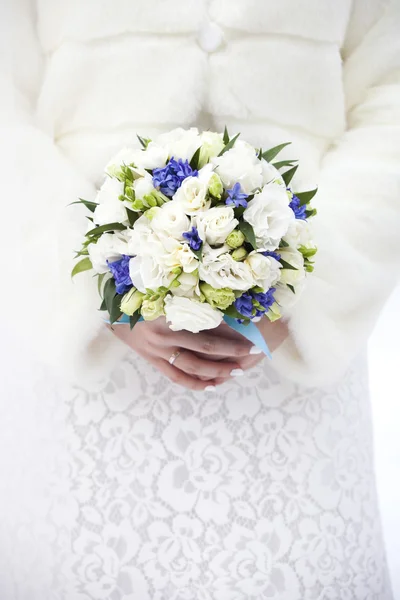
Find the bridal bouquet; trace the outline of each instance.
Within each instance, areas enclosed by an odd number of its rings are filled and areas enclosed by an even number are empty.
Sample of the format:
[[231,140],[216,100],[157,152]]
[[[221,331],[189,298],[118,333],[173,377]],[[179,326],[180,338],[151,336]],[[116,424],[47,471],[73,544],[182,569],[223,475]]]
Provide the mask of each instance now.
[[90,211],[89,226],[73,275],[89,269],[94,269],[103,301],[100,309],[109,312],[109,322],[126,321],[133,327],[139,319],[152,320],[164,315],[172,330],[188,330],[194,333],[217,327],[223,320],[243,326],[264,316],[273,321],[281,317],[281,311],[294,303],[304,287],[306,273],[313,270],[311,259],[317,251],[311,239],[307,220],[317,212],[309,206],[316,190],[295,194],[289,186],[297,167],[294,160],[272,162],[287,143],[264,151],[234,137],[208,131],[201,133],[193,129],[176,129],[153,140],[140,138],[141,149],[124,148],[107,166],[105,180],[94,201],[78,200]]

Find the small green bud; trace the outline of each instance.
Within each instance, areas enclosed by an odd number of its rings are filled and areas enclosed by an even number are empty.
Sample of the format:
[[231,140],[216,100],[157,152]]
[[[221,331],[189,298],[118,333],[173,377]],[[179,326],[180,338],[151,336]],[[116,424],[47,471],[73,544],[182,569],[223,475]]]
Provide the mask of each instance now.
[[180,276],[182,274],[183,270],[181,267],[177,267],[173,269],[172,268],[171,273],[177,276]]
[[133,288],[128,292],[126,293],[122,299],[120,306],[123,313],[131,317],[140,307],[143,299],[146,296],[134,288]]
[[235,249],[241,247],[245,240],[245,236],[244,235],[241,231],[236,229],[229,234],[226,240],[227,245],[231,248]]
[[158,318],[164,314],[164,297],[160,297],[156,300],[152,301],[145,298],[143,301],[141,308],[141,313],[143,317],[146,321],[152,321]]
[[214,197],[218,199],[221,199],[224,188],[221,179],[217,173],[214,173],[211,177],[209,181],[209,185],[208,189],[210,194]]
[[215,289],[210,285],[206,283],[202,283],[200,286],[201,293],[205,296],[206,301],[214,308],[224,310],[228,308],[235,300],[235,295],[233,291],[229,288]]
[[132,210],[137,211],[142,211],[144,207],[142,200],[136,199],[132,204]]
[[143,197],[143,204],[148,208],[153,208],[157,206],[157,201],[152,194],[148,194]]
[[238,262],[243,260],[247,257],[248,253],[246,249],[242,246],[242,247],[236,249],[232,254],[232,258],[236,261]]
[[175,288],[180,287],[181,284],[180,283],[178,280],[179,279],[175,279],[171,284],[170,288]]

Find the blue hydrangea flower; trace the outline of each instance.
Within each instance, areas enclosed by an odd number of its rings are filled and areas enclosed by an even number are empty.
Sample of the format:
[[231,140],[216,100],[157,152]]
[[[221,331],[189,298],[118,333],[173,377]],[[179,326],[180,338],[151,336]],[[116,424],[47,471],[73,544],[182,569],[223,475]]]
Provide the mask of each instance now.
[[107,261],[107,264],[115,280],[116,286],[116,290],[117,294],[123,294],[130,290],[133,285],[129,273],[129,268],[130,256],[123,255],[123,257],[117,261],[111,262]]
[[280,261],[281,257],[282,256],[278,253],[273,251],[265,251],[261,253],[267,257],[271,257],[278,261]]
[[245,193],[241,192],[241,188],[240,183],[237,182],[232,189],[226,190],[228,197],[226,200],[226,204],[229,206],[234,206],[237,208],[240,206],[246,208],[248,204],[247,200],[248,196]]
[[[266,310],[270,308],[274,303],[275,301],[274,294],[276,290],[276,288],[270,288],[267,292],[263,293],[260,293],[252,292],[253,298]],[[260,311],[257,311],[261,314],[264,314]],[[259,316],[261,315],[256,315]]]
[[183,237],[187,240],[189,241],[189,245],[192,250],[198,251],[201,247],[203,242],[199,236],[198,231],[196,227],[192,227],[192,229],[188,232],[183,233]]
[[297,220],[298,219],[306,220],[306,209],[307,211],[306,205],[300,205],[300,199],[295,195],[293,195],[293,197],[289,205],[290,207],[293,211]]
[[176,160],[172,157],[165,167],[159,168],[153,170],[153,186],[158,189],[165,195],[171,198],[180,187],[185,179],[189,177],[193,177],[198,175],[198,171],[191,168],[188,161],[183,161],[182,159]]
[[237,311],[242,315],[247,318],[251,318],[253,311],[253,299],[250,293],[247,292],[235,300],[234,305]]

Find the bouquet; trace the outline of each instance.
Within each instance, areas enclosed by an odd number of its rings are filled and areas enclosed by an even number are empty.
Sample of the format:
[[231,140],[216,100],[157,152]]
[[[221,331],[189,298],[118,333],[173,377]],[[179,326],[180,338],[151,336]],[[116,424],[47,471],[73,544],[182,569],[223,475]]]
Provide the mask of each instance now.
[[317,190],[293,193],[290,183],[298,167],[296,160],[273,161],[286,144],[262,151],[239,139],[239,134],[230,138],[227,130],[222,134],[208,131],[201,133],[195,128],[188,130],[179,128],[151,140],[139,137],[141,149],[124,148],[107,164],[105,180],[94,201],[79,199],[89,212],[89,226],[72,275],[88,270],[94,270],[102,300],[100,310],[108,312],[110,323],[129,322],[132,329],[139,319],[152,320],[164,315],[172,330],[187,330],[195,333],[216,327],[224,320],[248,337],[253,323],[264,316],[273,322],[281,317],[282,310],[295,304],[305,284],[306,273],[313,270],[312,258],[316,252],[307,220],[317,213],[309,205]]

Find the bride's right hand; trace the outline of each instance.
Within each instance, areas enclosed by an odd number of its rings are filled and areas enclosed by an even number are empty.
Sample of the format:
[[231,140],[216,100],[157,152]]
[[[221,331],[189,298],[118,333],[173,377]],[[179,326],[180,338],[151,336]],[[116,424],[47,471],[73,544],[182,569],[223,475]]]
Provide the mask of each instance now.
[[[203,332],[196,334],[185,331],[173,332],[168,326],[164,318],[160,318],[156,320],[137,323],[131,332],[129,325],[121,324],[115,325],[111,328],[115,335],[165,375],[173,382],[192,390],[204,390],[210,386],[215,386],[225,382],[232,376],[232,371],[241,370],[240,360],[249,355],[252,344],[245,339],[234,340],[224,336],[223,330],[218,332],[218,336],[210,332]],[[173,365],[168,364],[169,359],[176,352],[180,352]],[[222,356],[226,358],[224,363],[220,360]],[[200,357],[196,353],[207,355]]]

